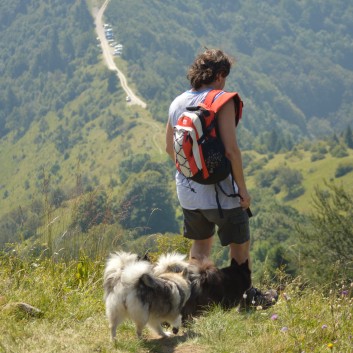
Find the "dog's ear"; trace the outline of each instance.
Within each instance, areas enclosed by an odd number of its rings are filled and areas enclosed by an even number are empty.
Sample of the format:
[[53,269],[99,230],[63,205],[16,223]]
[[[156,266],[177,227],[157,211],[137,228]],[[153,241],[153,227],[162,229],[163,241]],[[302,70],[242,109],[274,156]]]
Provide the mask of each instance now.
[[249,269],[249,260],[247,259],[246,261],[239,265],[237,262],[233,257],[231,260],[231,266],[235,266],[243,269],[246,268],[244,269]]
[[149,256],[149,252],[148,251],[141,257],[142,256],[138,256],[138,259],[141,260],[151,262],[151,260]]
[[235,259],[233,257],[231,260],[231,266],[239,266],[239,265]]
[[189,271],[187,267],[185,267],[182,272],[181,275],[182,273],[183,278],[184,278],[188,279],[189,277]]
[[249,269],[249,260],[248,259],[243,263],[242,262],[241,267]]

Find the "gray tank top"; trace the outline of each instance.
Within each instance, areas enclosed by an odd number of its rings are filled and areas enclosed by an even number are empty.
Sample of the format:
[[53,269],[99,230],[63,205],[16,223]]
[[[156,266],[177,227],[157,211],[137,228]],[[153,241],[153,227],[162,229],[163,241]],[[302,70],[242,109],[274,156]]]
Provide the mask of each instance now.
[[[200,209],[217,209],[218,207],[216,197],[215,185],[203,185],[187,179],[183,175],[177,171],[175,176],[176,182],[177,195],[182,208],[191,210]],[[203,101],[210,89],[200,91],[186,91],[174,99],[169,108],[169,122],[174,128],[180,115],[185,111],[187,106],[194,106]],[[230,209],[240,207],[240,202],[239,197],[228,197],[218,189],[218,195],[220,204],[223,209]],[[232,182],[232,176],[222,181],[220,184],[225,193],[230,194],[234,193]],[[235,183],[235,192],[239,191],[237,186]]]

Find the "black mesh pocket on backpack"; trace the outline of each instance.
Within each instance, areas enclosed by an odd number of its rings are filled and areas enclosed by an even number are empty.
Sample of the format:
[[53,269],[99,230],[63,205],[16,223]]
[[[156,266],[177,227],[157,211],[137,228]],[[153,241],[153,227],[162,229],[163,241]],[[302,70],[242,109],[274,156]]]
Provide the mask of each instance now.
[[228,177],[231,172],[231,164],[225,155],[225,151],[224,146],[221,140],[217,138],[208,137],[207,139],[202,142],[201,147],[207,169],[209,173],[209,177],[207,179],[203,179],[202,175],[200,173],[191,178],[193,180],[201,184],[215,184],[223,180]]

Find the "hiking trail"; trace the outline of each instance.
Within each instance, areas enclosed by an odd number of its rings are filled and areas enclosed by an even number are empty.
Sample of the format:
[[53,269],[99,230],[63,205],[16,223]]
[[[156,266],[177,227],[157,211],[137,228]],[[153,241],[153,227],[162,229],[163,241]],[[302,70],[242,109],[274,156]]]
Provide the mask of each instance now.
[[116,72],[117,76],[121,83],[122,88],[123,88],[130,100],[127,104],[132,104],[141,106],[142,108],[146,108],[147,104],[135,95],[131,88],[128,86],[127,81],[125,76],[118,68],[115,63],[111,48],[105,35],[103,24],[103,15],[110,1],[111,0],[106,0],[103,4],[99,9],[95,8],[93,10],[93,14],[95,21],[96,32],[98,36],[102,50],[103,57],[108,69]]

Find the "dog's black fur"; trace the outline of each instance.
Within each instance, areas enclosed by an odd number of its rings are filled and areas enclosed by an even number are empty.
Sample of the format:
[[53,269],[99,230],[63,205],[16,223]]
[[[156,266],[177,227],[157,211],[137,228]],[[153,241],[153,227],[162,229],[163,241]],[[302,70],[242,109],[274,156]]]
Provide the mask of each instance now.
[[209,306],[213,304],[218,304],[227,309],[235,307],[239,304],[243,297],[244,292],[251,287],[251,273],[247,261],[239,266],[233,258],[229,267],[219,269],[209,260],[191,262],[189,266],[189,273],[192,286],[191,295],[189,299],[182,310],[183,321],[185,322],[191,318],[200,314]]

